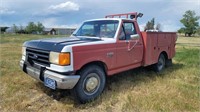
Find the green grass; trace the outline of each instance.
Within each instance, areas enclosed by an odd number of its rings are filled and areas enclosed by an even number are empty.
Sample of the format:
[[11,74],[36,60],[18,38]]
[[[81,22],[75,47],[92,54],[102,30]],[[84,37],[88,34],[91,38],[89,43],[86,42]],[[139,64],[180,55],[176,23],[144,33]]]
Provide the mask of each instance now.
[[49,35],[33,35],[19,34],[0,34],[0,42],[1,44],[8,43],[17,43],[21,44],[25,41],[36,39],[48,38],[55,37],[66,37],[66,35],[53,35],[55,36]]
[[[191,46],[190,42],[191,43],[199,43],[200,38],[183,38],[185,37],[178,38],[176,49],[177,52],[175,57],[173,60],[173,66],[166,68],[162,73],[156,73],[150,70],[144,68],[140,68],[121,73],[108,78],[107,85],[102,95],[98,99],[93,101],[93,102],[82,105],[76,103],[73,98],[69,91],[65,91],[60,90],[54,91],[47,88],[41,83],[35,80],[24,73],[20,70],[19,66],[19,62],[21,58],[21,47],[23,42],[27,40],[37,39],[44,38],[52,36],[38,35],[1,35],[0,50],[1,48],[0,61],[1,72],[0,77],[0,111],[41,111],[39,112],[48,111],[112,111],[116,112],[121,111],[187,111],[199,111],[200,98],[199,94],[200,86],[200,69],[199,71],[200,63],[200,57],[199,50],[200,52],[200,47],[196,46]],[[189,43],[187,44],[181,44],[183,43]]]

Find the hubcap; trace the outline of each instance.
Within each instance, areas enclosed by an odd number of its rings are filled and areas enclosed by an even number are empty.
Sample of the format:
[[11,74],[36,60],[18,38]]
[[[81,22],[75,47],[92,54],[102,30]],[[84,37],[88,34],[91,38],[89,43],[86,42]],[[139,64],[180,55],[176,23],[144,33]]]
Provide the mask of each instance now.
[[97,91],[99,87],[99,82],[100,84],[99,79],[99,78],[97,74],[95,73],[90,73],[92,74],[88,74],[88,78],[86,78],[85,83],[85,88],[84,86],[85,90],[85,93],[88,94],[93,94]]
[[86,89],[88,92],[92,92],[97,86],[98,85],[98,81],[97,78],[93,77],[91,77],[87,80],[86,85]]

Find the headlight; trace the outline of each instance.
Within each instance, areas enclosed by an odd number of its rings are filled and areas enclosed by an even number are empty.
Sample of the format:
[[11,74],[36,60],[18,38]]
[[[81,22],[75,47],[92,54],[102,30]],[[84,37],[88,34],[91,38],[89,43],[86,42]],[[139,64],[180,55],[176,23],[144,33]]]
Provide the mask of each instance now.
[[22,55],[26,55],[26,47],[22,47]]
[[50,56],[49,61],[52,63],[60,65],[70,65],[70,53],[64,53],[50,52]]

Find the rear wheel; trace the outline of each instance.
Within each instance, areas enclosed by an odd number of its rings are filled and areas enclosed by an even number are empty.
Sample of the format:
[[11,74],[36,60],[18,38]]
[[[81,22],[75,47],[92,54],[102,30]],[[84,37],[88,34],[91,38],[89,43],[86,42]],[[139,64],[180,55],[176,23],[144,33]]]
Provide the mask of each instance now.
[[153,66],[155,71],[158,72],[162,71],[165,67],[166,63],[166,60],[164,55],[162,54],[160,54],[159,58],[157,63]]
[[105,86],[106,79],[105,74],[102,68],[96,65],[92,65],[85,67],[80,73],[81,77],[79,81],[76,86],[75,86],[73,90],[74,92],[74,94],[77,100],[81,103],[85,103],[94,99],[98,97],[102,92]]

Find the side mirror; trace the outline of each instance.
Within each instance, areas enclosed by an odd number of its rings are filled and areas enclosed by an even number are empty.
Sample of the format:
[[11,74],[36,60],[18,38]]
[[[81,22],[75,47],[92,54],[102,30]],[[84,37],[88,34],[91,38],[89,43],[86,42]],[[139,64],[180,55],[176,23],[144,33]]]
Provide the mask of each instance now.
[[140,17],[140,19],[143,15],[143,13],[139,13],[137,16],[137,18]]
[[130,37],[132,40],[137,39],[141,38],[140,37],[139,34],[133,34],[135,35],[130,35]]

